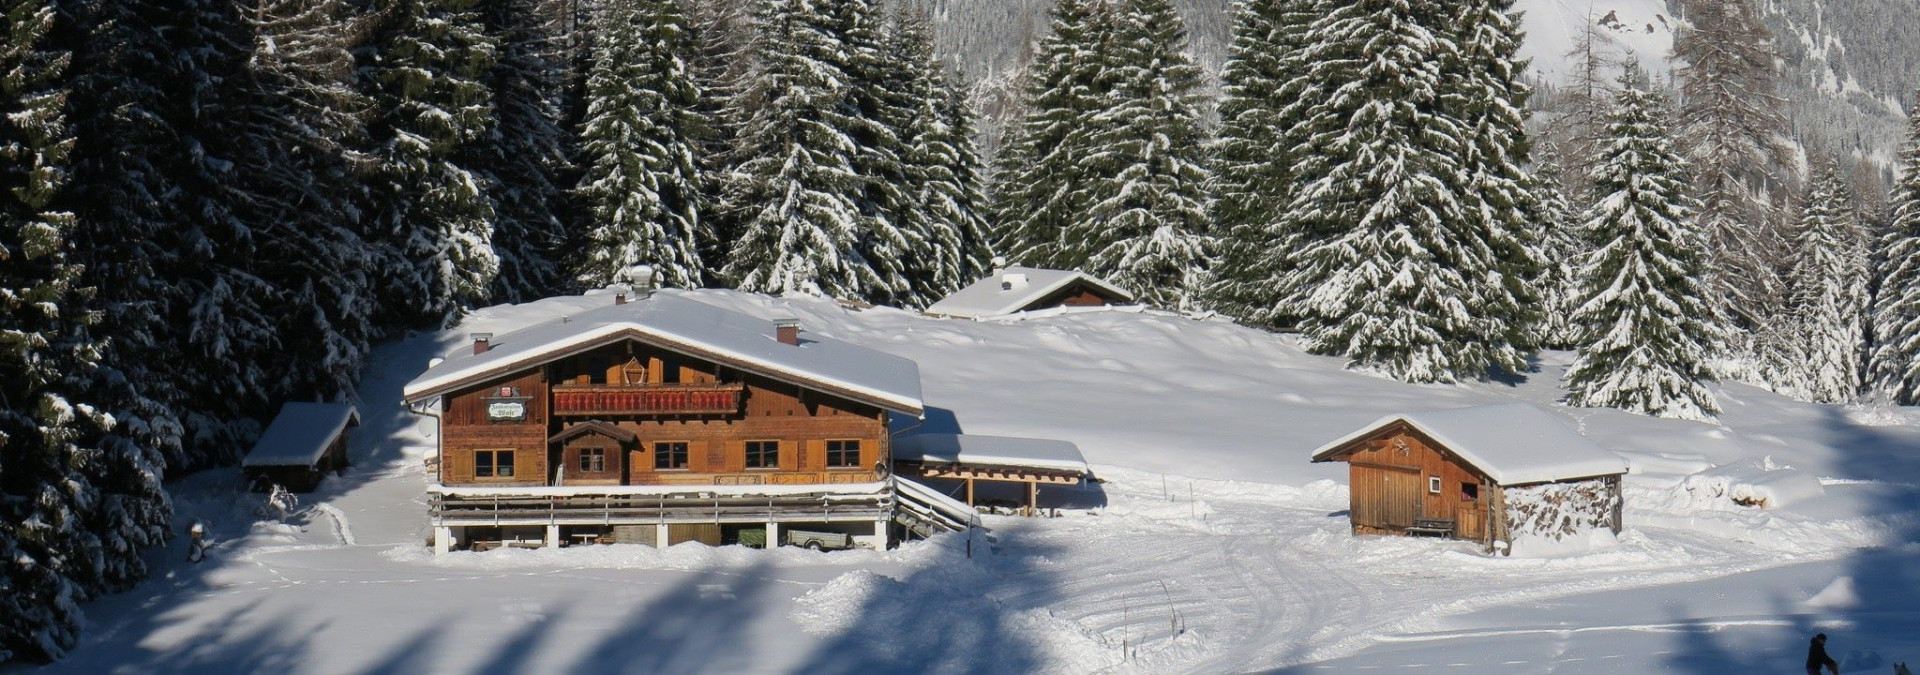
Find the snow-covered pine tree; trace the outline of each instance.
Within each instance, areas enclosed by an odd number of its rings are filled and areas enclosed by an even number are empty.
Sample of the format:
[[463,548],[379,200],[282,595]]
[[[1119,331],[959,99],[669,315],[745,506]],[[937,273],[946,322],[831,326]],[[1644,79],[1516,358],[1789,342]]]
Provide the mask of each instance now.
[[[1522,40],[1517,16],[1510,14],[1513,0],[1475,0],[1460,7],[1462,17],[1452,38],[1459,46],[1460,68],[1447,79],[1449,93],[1441,96],[1469,132],[1463,156],[1469,186],[1461,193],[1463,212],[1479,231],[1473,236],[1490,248],[1495,264],[1486,282],[1500,286],[1485,292],[1479,314],[1491,316],[1504,331],[1503,341],[1524,352],[1538,348],[1543,314],[1538,285],[1546,265],[1541,252],[1547,226],[1535,197],[1540,188],[1529,170],[1531,145],[1528,137],[1526,103],[1532,90],[1519,79],[1526,63],[1516,56]],[[1503,362],[1505,368],[1524,367],[1523,363]]]
[[590,287],[605,286],[633,265],[650,264],[661,272],[664,284],[690,289],[703,285],[708,272],[698,250],[705,194],[697,156],[701,150],[695,135],[701,124],[695,110],[701,95],[684,60],[692,44],[686,21],[672,0],[643,0],[612,4],[602,18],[587,85],[588,111],[581,132],[585,173],[576,192],[587,218],[579,260],[575,264],[576,279]]
[[1292,197],[1294,152],[1299,143],[1293,132],[1299,121],[1288,114],[1302,110],[1298,98],[1306,72],[1305,53],[1316,0],[1242,0],[1234,5],[1232,44],[1221,74],[1220,125],[1212,158],[1213,230],[1219,240],[1219,258],[1210,295],[1213,307],[1251,325],[1275,328],[1292,326],[1294,318],[1282,310],[1280,290],[1289,237],[1278,226]]
[[911,186],[922,179],[905,158],[909,151],[904,134],[916,102],[904,96],[917,68],[889,48],[884,19],[875,0],[832,0],[824,2],[842,46],[851,113],[843,118],[844,128],[856,148],[852,164],[861,184],[858,205],[860,216],[855,237],[857,250],[870,271],[870,285],[860,298],[878,304],[906,307],[924,306],[933,300],[915,297],[912,266],[923,260],[929,243],[924,216],[910,198]]
[[1580,232],[1575,210],[1568,203],[1564,186],[1570,183],[1561,176],[1569,172],[1555,151],[1557,144],[1542,144],[1542,152],[1536,153],[1535,189],[1542,265],[1534,283],[1539,293],[1542,321],[1539,327],[1539,343],[1545,349],[1571,349],[1578,343],[1579,329],[1572,317],[1581,300],[1577,264],[1588,252]]
[[953,196],[954,211],[945,218],[956,224],[961,234],[961,272],[959,278],[963,286],[994,271],[993,261],[998,257],[993,247],[995,229],[991,202],[987,195],[987,167],[976,146],[976,114],[968,99],[968,89],[962,85],[964,73],[950,73],[946,95],[939,105],[946,132],[951,138],[946,144],[952,149],[950,168],[954,176],[951,184],[960,190]]
[[482,141],[468,146],[468,162],[485,178],[487,197],[495,215],[492,245],[498,257],[498,269],[489,295],[495,301],[518,302],[545,297],[559,286],[564,273],[557,259],[565,249],[567,210],[566,187],[572,184],[575,172],[570,160],[572,135],[563,128],[569,73],[564,37],[540,10],[543,0],[491,0],[483,5],[481,16],[486,31],[498,41],[497,57],[482,79],[494,97],[495,122],[493,130]]
[[1795,256],[1787,278],[1788,309],[1777,321],[1791,327],[1789,348],[1780,353],[1770,369],[1789,392],[1815,402],[1839,403],[1853,400],[1861,392],[1862,361],[1868,299],[1869,238],[1853,211],[1853,197],[1837,161],[1830,158],[1809,190],[1794,246]]
[[352,168],[355,145],[365,140],[361,117],[368,100],[354,89],[348,8],[339,0],[243,0],[239,6],[252,34],[244,78],[231,80],[244,88],[220,117],[246,132],[234,135],[236,169],[224,197],[251,226],[247,271],[265,283],[276,337],[266,349],[242,355],[273,379],[257,395],[270,404],[291,397],[330,399],[352,393],[369,348],[373,295],[366,269],[371,259],[358,232],[358,207],[365,195]]
[[1050,32],[1035,44],[1023,78],[1020,113],[995,159],[992,186],[995,220],[1000,228],[993,248],[1012,263],[1039,267],[1076,268],[1085,264],[1089,251],[1079,242],[1068,240],[1067,231],[1087,211],[1084,196],[1075,189],[1081,184],[1080,160],[1094,150],[1087,133],[1089,118],[1105,97],[1102,48],[1109,14],[1100,0],[1058,0],[1051,11]]
[[1637,68],[1630,67],[1622,79],[1608,127],[1608,137],[1592,173],[1597,201],[1587,215],[1583,230],[1593,248],[1581,271],[1583,301],[1574,317],[1581,330],[1577,356],[1564,377],[1569,405],[1614,408],[1661,417],[1707,421],[1719,409],[1706,383],[1713,379],[1706,365],[1713,332],[1712,311],[1701,285],[1705,239],[1694,219],[1697,206],[1690,193],[1685,161],[1673,147],[1663,103],[1653,94],[1640,89]]
[[1900,406],[1920,403],[1920,92],[1916,92],[1914,107],[1908,112],[1909,136],[1900,160],[1900,177],[1890,191],[1891,219],[1881,244],[1882,260],[1878,273],[1879,285],[1872,316],[1874,343],[1869,372],[1872,387],[1877,394]]
[[835,16],[809,0],[770,0],[760,7],[753,85],[742,98],[741,109],[750,111],[742,126],[737,167],[729,173],[724,200],[736,213],[729,218],[740,227],[723,274],[741,290],[774,294],[800,293],[857,299],[881,283],[856,248],[861,230],[865,182],[853,164],[859,149],[854,140],[847,53]]
[[1208,137],[1201,121],[1200,68],[1187,56],[1185,24],[1169,0],[1123,0],[1114,6],[1103,71],[1106,95],[1088,121],[1088,135],[1094,150],[1080,159],[1081,182],[1078,190],[1086,195],[1086,211],[1069,226],[1067,237],[1087,250],[1086,271],[1132,291],[1143,304],[1181,310],[1200,310],[1213,246],[1208,234],[1209,176],[1205,165]]
[[[247,64],[252,48],[247,24],[235,3],[225,0],[128,0],[61,4],[74,26],[88,28],[74,35],[74,84],[71,113],[80,142],[74,150],[73,206],[79,221],[74,259],[85,266],[88,285],[101,289],[102,334],[114,336],[105,359],[134,383],[139,399],[156,403],[146,419],[171,468],[188,468],[232,460],[254,432],[281,372],[274,287],[252,267],[272,262],[259,259],[257,222],[248,212],[254,153],[271,144],[250,121]],[[226,364],[223,368],[204,368],[209,361]]]
[[750,73],[753,29],[749,0],[682,0],[694,49],[687,62],[700,95],[694,108],[696,117],[704,121],[695,158],[700,164],[704,191],[700,251],[711,281],[717,281],[716,269],[723,264],[738,230],[728,217],[740,211],[724,205],[725,174],[732,170],[742,122],[748,113],[740,106]]
[[890,46],[890,59],[911,76],[899,89],[901,101],[910,105],[898,131],[904,151],[902,163],[912,182],[904,187],[908,208],[899,213],[899,226],[909,231],[920,243],[920,250],[903,261],[915,307],[925,307],[971,281],[966,238],[983,228],[979,220],[978,190],[961,183],[961,176],[978,169],[964,166],[963,144],[970,145],[971,139],[957,137],[947,118],[947,104],[954,92],[940,64],[934,57],[930,19],[923,13],[908,10],[897,13]]
[[[1780,113],[1783,103],[1775,93],[1778,75],[1772,35],[1748,0],[1697,0],[1688,4],[1688,25],[1676,35],[1674,52],[1680,61],[1681,109],[1678,124],[1697,172],[1696,194],[1701,204],[1700,221],[1707,236],[1709,297],[1734,330],[1751,331],[1760,328],[1781,298],[1777,273],[1787,237],[1775,225],[1771,198],[1784,182],[1780,172],[1792,170],[1782,142],[1787,127]],[[1751,340],[1730,332],[1737,340],[1726,346],[1734,357],[1749,356]]]
[[143,553],[165,539],[170,507],[160,485],[162,470],[156,453],[105,434],[115,423],[89,389],[99,372],[100,344],[87,328],[99,319],[91,288],[83,286],[82,269],[70,259],[75,216],[58,204],[71,177],[67,164],[76,139],[67,118],[69,54],[48,46],[57,15],[48,0],[8,0],[1,8],[0,68],[9,74],[0,84],[0,209],[0,486],[0,661],[56,659],[74,646],[81,623],[80,601],[100,592],[125,588],[145,574]]
[[[1589,12],[1578,28],[1579,32],[1564,56],[1568,57],[1571,67],[1568,79],[1556,92],[1554,112],[1546,127],[1547,143],[1565,146],[1560,155],[1565,162],[1584,167],[1597,153],[1598,145],[1604,135],[1606,120],[1613,97],[1611,74],[1618,59],[1609,46],[1611,41],[1600,34],[1599,18]],[[1573,208],[1584,209],[1591,199],[1587,171],[1565,171],[1558,177],[1565,182],[1558,186]]]
[[375,104],[370,129],[373,166],[368,177],[373,202],[366,221],[366,237],[377,250],[375,284],[380,324],[384,327],[446,326],[461,309],[487,301],[500,264],[493,242],[495,214],[487,198],[486,179],[458,160],[472,144],[483,142],[494,126],[494,102],[483,79],[497,57],[497,44],[485,30],[477,9],[480,0],[393,0],[373,15],[370,40],[356,51],[360,75]]
[[1354,365],[1414,382],[1447,382],[1486,376],[1492,367],[1518,373],[1526,368],[1523,354],[1509,341],[1513,300],[1483,218],[1476,218],[1466,148],[1475,131],[1460,120],[1449,95],[1458,90],[1465,61],[1447,29],[1457,17],[1454,6],[1428,0],[1360,0],[1338,6],[1312,24],[1313,43],[1305,57],[1311,66],[1303,99],[1312,102],[1303,131],[1309,139],[1295,168],[1299,188],[1281,226],[1296,238],[1286,268],[1283,305],[1301,315],[1301,326],[1313,352],[1347,356]]

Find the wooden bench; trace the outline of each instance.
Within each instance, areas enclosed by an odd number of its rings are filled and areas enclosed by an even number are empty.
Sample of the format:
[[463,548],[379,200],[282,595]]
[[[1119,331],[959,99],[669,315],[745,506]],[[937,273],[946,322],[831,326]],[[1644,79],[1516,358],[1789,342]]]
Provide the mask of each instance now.
[[1409,535],[1418,536],[1430,536],[1443,537],[1452,536],[1455,530],[1455,522],[1451,519],[1425,518],[1416,518],[1411,526],[1406,530]]

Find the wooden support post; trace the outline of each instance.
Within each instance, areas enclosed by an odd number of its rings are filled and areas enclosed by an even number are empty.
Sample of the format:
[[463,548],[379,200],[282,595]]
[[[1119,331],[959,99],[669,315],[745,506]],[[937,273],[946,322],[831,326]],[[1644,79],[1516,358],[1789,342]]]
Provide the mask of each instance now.
[[1037,487],[1038,483],[1034,481],[1028,481],[1028,516],[1032,516],[1037,515],[1038,511],[1037,506]]
[[970,477],[965,480],[966,490],[966,502],[970,508],[975,506],[974,485],[974,479]]

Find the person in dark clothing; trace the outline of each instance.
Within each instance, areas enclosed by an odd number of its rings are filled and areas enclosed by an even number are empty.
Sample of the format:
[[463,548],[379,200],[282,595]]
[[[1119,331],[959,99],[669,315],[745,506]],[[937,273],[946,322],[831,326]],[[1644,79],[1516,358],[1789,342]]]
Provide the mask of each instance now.
[[1815,635],[1812,639],[1806,663],[1806,671],[1808,675],[1820,675],[1820,670],[1823,665],[1834,675],[1840,675],[1838,664],[1827,653],[1825,647],[1827,636],[1822,633]]

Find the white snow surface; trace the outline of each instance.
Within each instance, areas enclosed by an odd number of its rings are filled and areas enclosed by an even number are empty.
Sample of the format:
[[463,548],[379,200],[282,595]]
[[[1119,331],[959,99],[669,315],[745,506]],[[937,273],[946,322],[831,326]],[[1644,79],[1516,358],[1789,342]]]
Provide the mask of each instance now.
[[760,318],[710,305],[678,291],[662,290],[618,305],[603,294],[582,296],[601,305],[584,311],[570,312],[524,328],[491,336],[487,350],[475,354],[470,347],[447,356],[405,387],[406,398],[420,400],[481,377],[540,362],[630,331],[660,344],[690,348],[777,378],[828,384],[865,397],[896,412],[918,415],[921,409],[919,372],[913,361],[836,340],[803,333],[797,345],[781,344],[775,334],[773,317]]
[[1526,36],[1518,52],[1519,58],[1531,60],[1530,71],[1549,82],[1566,83],[1575,75],[1576,60],[1565,52],[1578,42],[1581,32],[1590,20],[1598,29],[1597,51],[1613,63],[1638,62],[1655,81],[1663,81],[1672,70],[1672,50],[1674,33],[1682,24],[1669,9],[1665,0],[1517,0],[1512,10],[1523,13],[1521,27]]
[[1074,444],[1059,440],[961,434],[930,433],[906,436],[894,440],[891,447],[895,459],[981,465],[1065,470],[1087,474],[1091,471],[1082,454]]
[[1421,431],[1500,484],[1511,486],[1627,473],[1626,461],[1578,433],[1564,421],[1533,405],[1524,402],[1388,415],[1313,451],[1310,456],[1317,461],[1345,445],[1392,424],[1402,421]]
[[[256,522],[260,496],[247,493],[236,469],[202,471],[170,483],[179,523],[206,522],[213,545],[206,563],[185,563],[185,537],[152,556],[153,577],[130,591],[92,601],[81,646],[63,662],[28,670],[67,673],[773,673],[1170,673],[1281,672],[1797,673],[1811,633],[1826,632],[1845,672],[1881,672],[1890,661],[1920,662],[1920,434],[1910,410],[1868,411],[1799,403],[1741,384],[1714,387],[1725,410],[1713,425],[1555,406],[1568,354],[1548,352],[1523,380],[1415,387],[1343,369],[1340,359],[1303,354],[1289,336],[1151,311],[1062,313],[1010,322],[942,320],[887,308],[854,311],[827,301],[698,290],[685,296],[753,316],[797,315],[812,334],[918,361],[928,414],[918,431],[1058,438],[1076,444],[1103,480],[1079,489],[1041,488],[1043,505],[1060,507],[1059,519],[981,515],[991,534],[949,534],[889,551],[604,546],[431,555],[427,542],[425,449],[435,445],[437,428],[400,407],[402,385],[475,331],[502,334],[607,302],[604,295],[477,309],[455,328],[380,346],[361,383],[363,424],[350,441],[354,469],[326,481],[287,522]],[[1388,414],[1528,402],[1629,459],[1623,531],[1616,540],[1489,556],[1470,543],[1350,534],[1345,465],[1309,462],[1301,451]],[[1816,477],[1823,488],[1763,509],[1692,494],[1688,475],[1754,461]]]
[[967,318],[998,316],[1017,312],[1076,281],[1083,281],[1127,300],[1134,299],[1132,294],[1102,279],[1079,271],[1057,270],[1012,266],[996,272],[956,291],[927,308],[927,314]]
[[324,454],[327,448],[351,425],[359,423],[359,413],[350,403],[286,402],[259,438],[254,447],[243,460],[242,466],[311,466]]

